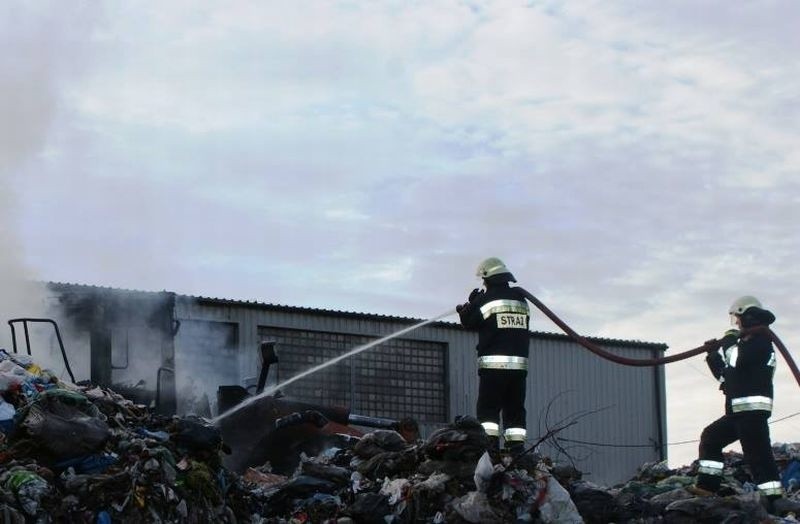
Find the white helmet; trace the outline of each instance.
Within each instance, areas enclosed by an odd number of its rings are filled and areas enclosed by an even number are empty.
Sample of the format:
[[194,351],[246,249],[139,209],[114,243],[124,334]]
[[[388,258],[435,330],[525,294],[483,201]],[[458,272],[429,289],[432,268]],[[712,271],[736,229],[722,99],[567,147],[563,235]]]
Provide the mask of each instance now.
[[741,315],[745,313],[748,309],[752,307],[756,307],[760,309],[763,309],[761,302],[756,298],[752,296],[742,296],[733,302],[729,309],[729,314],[734,315]]
[[508,282],[516,282],[516,280],[503,262],[503,261],[495,257],[490,257],[481,262],[478,267],[476,273],[477,276],[484,279],[497,275],[506,274]]

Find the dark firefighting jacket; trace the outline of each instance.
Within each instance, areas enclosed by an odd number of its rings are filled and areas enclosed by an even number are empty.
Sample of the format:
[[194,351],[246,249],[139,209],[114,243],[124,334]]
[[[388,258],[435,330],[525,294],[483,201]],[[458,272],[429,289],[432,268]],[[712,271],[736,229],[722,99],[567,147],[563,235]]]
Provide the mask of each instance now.
[[765,333],[756,333],[740,339],[738,343],[719,351],[708,353],[706,360],[711,372],[721,383],[720,387],[726,395],[726,414],[758,410],[771,411],[773,399],[773,377],[776,364],[776,357],[769,335]]
[[[478,330],[478,343],[476,347],[479,359],[479,368],[484,369],[488,368],[505,369],[527,369],[527,363],[530,335],[529,331],[530,313],[526,298],[521,288],[511,287],[506,283],[493,284],[487,283],[487,291],[479,293],[459,311],[460,321],[465,328]],[[502,356],[516,357],[512,359],[503,359]],[[510,364],[505,367],[504,362]]]

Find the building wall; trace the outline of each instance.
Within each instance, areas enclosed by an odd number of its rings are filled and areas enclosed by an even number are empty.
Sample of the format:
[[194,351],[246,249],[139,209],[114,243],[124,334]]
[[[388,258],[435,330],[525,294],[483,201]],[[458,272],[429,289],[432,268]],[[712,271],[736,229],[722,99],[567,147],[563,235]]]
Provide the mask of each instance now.
[[[567,453],[575,462],[576,467],[587,474],[586,479],[605,484],[623,481],[633,476],[639,466],[647,462],[662,459],[660,444],[664,445],[660,435],[666,435],[663,381],[663,368],[622,366],[598,357],[567,339],[533,338],[531,352],[531,371],[528,386],[528,428],[531,435],[545,435],[547,431],[568,425],[556,435],[564,452],[560,452],[552,445],[545,445],[545,455],[567,461]],[[606,344],[603,349],[628,358],[651,358],[660,355],[661,351],[627,347],[616,347]]]
[[[58,322],[69,363],[76,381],[89,380],[96,384],[106,386],[114,385],[118,391],[139,402],[147,404],[153,400],[159,367],[174,367],[172,360],[172,332],[173,294],[165,292],[157,293],[123,290],[93,286],[49,283],[48,287],[53,295],[52,316]],[[44,357],[44,364],[51,367],[60,376],[68,378],[64,372],[65,366],[51,329],[49,343],[37,348],[33,356],[38,359]],[[170,388],[171,376],[163,382]]]
[[[556,434],[557,444],[550,440],[542,445],[542,453],[562,462],[572,462],[591,481],[608,485],[628,480],[643,463],[667,458],[659,446],[666,434],[663,368],[621,366],[595,356],[564,336],[548,334],[533,334],[531,344],[531,356],[527,396],[529,445],[552,429],[567,425]],[[383,337],[410,326],[414,321],[374,315],[345,314],[300,308],[288,308],[178,296],[176,316],[180,319],[235,323],[238,327],[238,355],[239,377],[242,385],[254,384],[259,367],[259,328],[278,328]],[[421,327],[405,335],[404,339],[442,343],[447,350],[448,407],[446,421],[422,424],[423,435],[428,434],[458,415],[474,415],[478,384],[475,354],[476,335],[455,324],[438,322]],[[650,358],[660,355],[662,346],[656,344],[609,341],[602,347],[619,355],[636,358]],[[176,358],[192,350],[183,346],[179,336],[176,342]],[[208,383],[209,394],[214,394],[216,385]],[[268,387],[276,383],[273,373]]]
[[[158,369],[175,369],[174,386],[170,374],[162,377],[162,391],[177,390],[179,411],[188,391],[207,398],[214,415],[217,387],[225,385],[255,386],[260,365],[259,342],[265,337],[279,336],[287,330],[313,335],[305,348],[310,365],[320,360],[309,353],[314,339],[329,340],[331,335],[342,335],[340,352],[349,351],[348,345],[384,337],[415,324],[416,320],[376,315],[336,312],[155,293],[134,292],[87,286],[61,285],[56,287],[72,310],[62,329],[73,334],[67,346],[78,380],[88,379],[88,329],[107,329],[112,341],[108,372],[114,385],[144,381],[144,388],[154,390]],[[563,335],[532,333],[527,396],[529,446],[551,430],[562,428],[540,448],[542,453],[561,462],[573,462],[591,481],[607,485],[628,480],[643,463],[667,458],[662,439],[666,435],[663,367],[626,367],[598,358]],[[419,346],[429,358],[432,351],[443,351],[445,358],[442,380],[446,397],[446,410],[436,409],[442,421],[422,420],[423,437],[460,415],[474,415],[478,382],[475,354],[476,334],[447,321],[427,324],[403,335],[397,351],[410,351]],[[665,346],[660,344],[602,340],[604,349],[626,357],[650,358],[660,355]],[[422,377],[390,360],[376,358],[390,349],[378,347],[358,356],[363,364],[350,368],[359,372],[372,366],[386,367],[400,378],[420,381]],[[296,359],[294,368],[277,374],[271,371],[268,388],[300,367]],[[174,316],[181,326],[173,338],[164,331]],[[353,402],[353,408],[375,410],[376,399],[370,397],[369,402]],[[409,405],[408,399],[391,401],[395,408]],[[96,318],[98,304],[105,313],[100,322]],[[388,387],[389,395],[400,396],[399,390]],[[381,416],[382,411],[357,414]],[[322,382],[315,374],[307,380]],[[377,395],[375,387],[368,394]]]

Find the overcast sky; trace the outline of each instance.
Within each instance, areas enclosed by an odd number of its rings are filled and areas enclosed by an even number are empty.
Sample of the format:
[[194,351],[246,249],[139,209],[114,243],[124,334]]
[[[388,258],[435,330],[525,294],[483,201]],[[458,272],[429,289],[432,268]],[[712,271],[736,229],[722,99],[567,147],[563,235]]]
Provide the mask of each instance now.
[[[428,318],[455,306],[475,285],[474,268],[485,256],[501,256],[524,285],[581,334],[668,343],[672,352],[692,348],[728,329],[727,307],[740,294],[754,294],[779,317],[774,329],[800,358],[800,215],[800,4],[794,0],[633,2],[479,1],[64,2],[3,2],[0,8],[0,232],[4,294],[23,278],[252,300],[291,305]],[[670,442],[697,439],[703,426],[722,413],[722,398],[700,357],[667,367]],[[784,364],[778,368],[775,419],[800,411],[798,386]],[[773,441],[800,441],[799,417],[773,424]],[[687,463],[695,457],[696,444],[670,447],[672,462]],[[540,314],[532,319],[535,330],[558,331]],[[6,315],[22,313],[5,303]]]

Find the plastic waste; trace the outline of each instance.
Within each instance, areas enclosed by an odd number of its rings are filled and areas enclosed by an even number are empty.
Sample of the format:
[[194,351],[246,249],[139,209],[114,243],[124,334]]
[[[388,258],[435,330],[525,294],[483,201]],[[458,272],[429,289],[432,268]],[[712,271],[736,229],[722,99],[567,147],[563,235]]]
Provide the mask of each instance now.
[[800,460],[792,459],[786,466],[781,475],[781,481],[784,488],[787,492],[793,492],[800,489]]
[[488,452],[484,452],[478,461],[474,475],[474,481],[478,491],[485,493],[488,489],[492,478],[495,472],[494,466]]
[[507,520],[494,508],[490,505],[489,500],[486,494],[478,491],[472,491],[459,498],[453,503],[453,507],[460,517],[468,522],[478,524],[487,524],[502,523]]
[[113,453],[103,453],[79,457],[62,461],[55,464],[55,469],[65,469],[72,467],[76,473],[83,474],[90,474],[101,473],[105,471],[112,465],[118,462],[118,456]]
[[140,435],[146,437],[151,438],[160,442],[167,442],[170,438],[170,434],[165,431],[150,431],[144,428],[139,428],[135,431]]
[[398,432],[391,430],[376,430],[366,435],[353,446],[353,451],[356,456],[366,459],[368,459],[385,452],[400,451],[408,447],[408,444]]
[[545,501],[539,506],[540,517],[541,521],[546,524],[582,524],[584,521],[566,489],[562,487],[556,479],[548,475],[547,482],[547,488]]
[[4,482],[4,486],[15,494],[24,512],[32,516],[38,512],[40,502],[42,498],[50,491],[50,487],[47,481],[37,474],[27,470],[22,469],[10,473]]
[[65,405],[55,406],[47,406],[43,404],[28,405],[27,413],[23,414],[24,419],[21,424],[39,445],[58,459],[66,459],[89,454],[101,449],[110,436],[109,426],[101,419],[86,415],[77,408]]
[[474,417],[458,417],[455,422],[432,433],[423,446],[423,450],[426,456],[432,459],[440,459],[454,461],[477,461],[482,454],[488,449],[489,441],[484,429]]
[[709,497],[705,498],[699,497],[675,501],[666,507],[665,514],[667,522],[676,521],[680,519],[693,519],[697,521],[718,522],[766,522],[769,517],[766,509],[762,506],[758,492],[728,497]]
[[372,524],[386,524],[385,516],[392,515],[392,511],[385,496],[378,493],[360,493],[355,497],[354,501],[346,510],[346,514],[352,517],[354,521],[361,523],[362,522]]
[[14,418],[16,413],[16,409],[12,405],[0,398],[0,431],[7,434],[11,432],[14,426]]
[[380,493],[388,498],[389,505],[393,506],[395,505],[404,499],[408,490],[411,486],[408,479],[402,478],[391,480],[386,478],[381,488]]
[[219,429],[198,417],[189,417],[177,420],[173,437],[174,441],[178,444],[192,451],[210,451],[221,450],[226,453],[231,453],[230,449],[222,440],[221,434]]
[[0,390],[4,391],[10,388],[21,384],[27,380],[34,378],[34,376],[10,359],[7,359],[0,361]]

